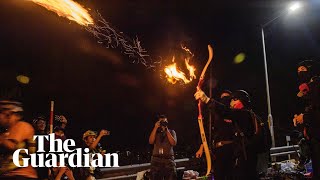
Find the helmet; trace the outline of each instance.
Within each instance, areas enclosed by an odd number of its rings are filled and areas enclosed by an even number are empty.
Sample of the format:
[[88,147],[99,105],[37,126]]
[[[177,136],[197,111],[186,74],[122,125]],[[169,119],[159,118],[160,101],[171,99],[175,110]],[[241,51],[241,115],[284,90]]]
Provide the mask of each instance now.
[[314,69],[312,68],[317,68],[318,64],[318,63],[312,60],[304,60],[299,63],[297,68],[298,68],[302,66],[306,67],[307,69],[307,71],[311,71]]
[[305,83],[309,82],[311,78],[317,75],[318,75],[319,71],[319,65],[316,61],[310,60],[305,60],[301,62],[298,65],[297,69],[299,77],[299,80],[304,83],[305,81]]
[[231,94],[233,93],[229,90],[226,89],[222,91],[221,92],[220,94],[226,93]]
[[87,139],[86,138],[86,137],[91,136],[97,136],[97,133],[96,132],[91,130],[87,130],[83,135],[83,140]]
[[227,94],[232,95],[232,92],[229,90],[223,90],[222,92],[221,90],[220,96],[224,95],[222,94]]
[[41,120],[46,122],[46,117],[42,115],[38,116],[37,118],[33,119],[32,123],[35,125],[37,124],[37,122]]
[[237,90],[233,92],[232,95],[232,99],[236,98],[240,100],[243,104],[245,107],[249,107],[251,102],[250,95],[244,90]]
[[0,110],[8,110],[12,112],[18,113],[22,113],[23,112],[22,103],[16,101],[6,100],[1,100],[0,103]]

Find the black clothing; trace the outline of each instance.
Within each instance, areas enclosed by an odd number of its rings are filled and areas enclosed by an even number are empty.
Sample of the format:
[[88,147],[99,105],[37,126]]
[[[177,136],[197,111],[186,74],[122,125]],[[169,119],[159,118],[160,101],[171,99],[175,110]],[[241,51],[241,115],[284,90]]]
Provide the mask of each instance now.
[[227,104],[227,106],[230,102],[230,98],[226,97],[225,97],[221,99],[221,102],[219,102],[214,100],[210,101],[215,103],[209,103],[208,107],[214,110],[213,113],[213,131],[212,135],[213,145],[214,148],[215,144],[221,141],[228,141],[233,140],[234,135],[235,133],[235,129],[233,123],[231,119],[224,118],[220,111],[218,111],[222,108],[219,106],[226,106],[223,104]]
[[246,137],[251,137],[253,136],[255,132],[254,121],[252,118],[252,113],[250,110],[244,109],[232,109],[213,99],[212,99],[208,102],[213,104],[213,107],[211,104],[210,107],[215,108],[215,110],[219,115],[223,117],[223,119],[227,119],[231,120],[233,124],[238,126],[241,131],[243,132]]
[[177,178],[176,165],[173,159],[169,158],[158,157],[152,156],[151,161],[151,180],[176,180]]
[[213,115],[213,128],[214,126],[213,133],[213,144],[215,144],[221,141],[226,141],[233,140],[234,135],[235,133],[235,129],[234,127],[231,119],[224,119],[222,115],[216,112]]
[[312,162],[313,174],[313,179],[320,179],[320,153],[319,155],[320,147],[320,94],[320,77],[318,76],[312,78],[308,85],[310,90],[307,95],[307,99],[309,99],[310,106],[308,110],[308,112],[304,113],[303,120],[303,124],[306,130],[307,135],[307,139],[309,140],[310,149],[311,153],[310,152]]
[[304,125],[307,129],[307,133],[310,138],[315,138],[320,141],[320,93],[320,77],[314,77],[310,83],[308,85],[310,89],[310,90],[307,95],[306,99],[310,100],[309,101],[309,105],[308,112],[304,113],[303,119],[304,121]]
[[228,119],[224,119],[221,113],[217,112],[216,103],[224,105],[224,104],[229,105],[232,97],[226,96],[222,98],[221,97],[220,102],[213,103],[209,103],[208,105],[210,109],[213,109],[212,115],[213,119],[212,144],[211,144],[213,154],[212,158],[213,172],[214,179],[217,180],[232,179],[232,172],[234,167],[233,148],[233,142],[235,131],[234,124],[233,126],[232,120]]
[[[257,179],[256,171],[257,155],[254,144],[252,144],[255,131],[255,126],[254,121],[252,117],[251,111],[244,109],[232,109],[212,99],[211,98],[209,106],[212,107],[221,118],[219,126],[223,129],[219,132],[217,128],[217,133],[220,133],[224,140],[233,140],[232,144],[225,145],[221,147],[223,149],[216,148],[214,152],[215,152],[216,158],[215,162],[220,163],[220,167],[215,167],[216,171],[221,171],[217,173],[217,179],[221,178],[224,179],[232,176],[232,179]],[[224,131],[223,128],[229,129],[228,131]],[[225,176],[220,174],[225,173]],[[225,159],[218,159],[222,157]],[[221,169],[224,167],[226,169]]]
[[[166,180],[176,180],[177,178],[176,165],[174,161],[174,156],[173,147],[170,143],[168,138],[166,132],[162,132],[158,130],[156,134],[152,156],[151,161],[151,180],[162,180],[163,178]],[[173,130],[169,130],[169,131],[175,140],[177,140],[175,131]]]
[[213,161],[213,171],[214,179],[217,180],[231,179],[233,174],[234,165],[233,150],[233,144],[229,144],[216,148],[214,148],[213,151],[214,157],[215,157]]

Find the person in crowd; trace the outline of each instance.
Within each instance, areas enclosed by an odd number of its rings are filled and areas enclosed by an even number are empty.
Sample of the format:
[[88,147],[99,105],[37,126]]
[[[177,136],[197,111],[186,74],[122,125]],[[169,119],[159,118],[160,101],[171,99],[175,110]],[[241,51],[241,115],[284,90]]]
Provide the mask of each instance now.
[[60,128],[66,129],[68,122],[68,121],[64,115],[55,115],[55,119],[57,126],[62,127]]
[[45,117],[44,116],[40,116],[36,118],[33,121],[33,125],[35,130],[35,134],[38,135],[47,135],[47,129],[46,131],[47,124],[46,124],[47,122]]
[[[45,117],[46,116],[39,116],[33,120],[33,126],[35,130],[35,135],[47,135],[48,133],[46,128],[47,126],[47,121]],[[36,169],[38,176],[38,180],[48,180],[49,176],[49,168],[45,167],[38,167],[34,168]],[[49,141],[47,140],[45,140],[45,150],[47,151],[49,147]],[[37,145],[36,146],[37,148]]]
[[[65,134],[65,130],[67,123],[67,121],[65,117],[61,115],[59,116],[57,116],[56,114],[55,119],[57,125],[53,130],[54,135],[55,133],[55,138],[64,140],[66,139]],[[35,135],[48,135],[47,124],[47,120],[45,116],[41,115],[42,116],[39,116],[33,120],[33,124],[35,131]],[[58,174],[54,174],[62,171],[59,171],[59,169],[60,168],[56,168],[50,169],[46,167],[38,167],[34,168],[36,169],[38,176],[38,180],[46,180],[56,178],[54,177]],[[45,140],[45,151],[48,152],[49,148],[49,141],[47,140]],[[54,169],[58,170],[57,172],[49,172]]]
[[[242,90],[237,90],[233,92],[231,98],[230,105],[225,105],[217,101],[206,96],[206,95],[202,90],[198,88],[194,96],[196,100],[200,99],[203,103],[208,104],[210,108],[214,108],[215,112],[219,113],[223,120],[231,121],[235,131],[234,135],[232,139],[227,139],[226,144],[222,141],[214,143],[217,148],[224,148],[231,144],[233,151],[229,152],[229,155],[232,156],[232,164],[233,168],[229,172],[231,179],[248,179],[253,180],[258,178],[256,170],[257,162],[257,153],[255,149],[256,148],[253,142],[255,136],[254,136],[257,131],[258,125],[253,119],[251,107],[251,100],[249,95],[246,91]],[[223,179],[225,177],[219,177]]]
[[[213,140],[212,146],[213,154],[213,169],[214,179],[217,180],[229,179],[233,177],[232,176],[229,171],[233,169],[233,142],[235,131],[235,129],[233,125],[232,120],[228,119],[224,119],[219,112],[213,112]],[[229,106],[231,101],[231,96],[232,92],[228,90],[223,90],[220,95],[218,101],[225,106]],[[196,154],[196,157],[199,158],[203,155],[203,147],[202,143],[199,149]],[[217,109],[213,107],[214,110]]]
[[320,132],[320,88],[319,65],[317,62],[310,60],[306,60],[299,63],[297,70],[299,79],[299,92],[297,96],[304,99],[306,104],[305,112],[298,114],[294,115],[293,122],[295,126],[299,125],[303,125],[304,131],[303,129],[305,139],[306,139],[310,149],[310,155],[312,163],[313,175],[313,179],[320,179]]
[[[35,152],[35,143],[33,140],[34,130],[31,124],[26,122],[22,121],[23,113],[22,105],[20,102],[9,100],[0,100],[0,126],[5,128],[7,130],[5,132],[1,133],[0,138],[0,180],[26,180],[37,179],[37,173],[35,169],[30,165],[26,167],[17,167],[13,162],[12,155],[15,150],[20,149],[28,149],[28,153],[30,154]],[[26,152],[22,151],[20,153],[26,153],[19,157],[20,158],[27,157],[28,155]]]
[[[89,148],[89,153],[99,153],[103,154],[106,152],[100,146],[100,140],[105,136],[110,135],[110,131],[104,130],[104,129],[100,131],[99,135],[94,131],[91,130],[87,130],[83,135],[83,140],[84,144],[83,148]],[[84,180],[94,180],[101,175],[100,169],[96,167],[92,167],[88,168],[75,168],[76,173],[73,174],[75,174],[77,178],[75,179]]]
[[[52,167],[50,172],[49,179],[50,180],[60,180],[62,179],[75,180],[73,173],[73,172],[70,168],[66,166],[66,167]],[[59,162],[58,165],[59,166]]]
[[65,134],[65,129],[59,126],[56,126],[54,129],[55,138],[58,139],[60,139],[65,140],[66,139]]
[[174,161],[174,153],[173,148],[177,143],[177,139],[175,131],[168,128],[168,118],[164,115],[160,115],[149,137],[149,143],[154,145],[151,160],[151,180],[173,180],[177,179],[176,165]]

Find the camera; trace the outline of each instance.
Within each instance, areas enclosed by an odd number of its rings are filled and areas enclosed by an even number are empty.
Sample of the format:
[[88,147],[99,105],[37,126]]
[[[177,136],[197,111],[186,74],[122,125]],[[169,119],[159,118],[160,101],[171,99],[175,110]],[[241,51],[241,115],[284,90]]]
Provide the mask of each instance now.
[[161,121],[160,122],[160,126],[167,127],[168,126],[168,122],[164,120],[163,120]]
[[107,130],[106,131],[106,135],[110,135],[111,132]]

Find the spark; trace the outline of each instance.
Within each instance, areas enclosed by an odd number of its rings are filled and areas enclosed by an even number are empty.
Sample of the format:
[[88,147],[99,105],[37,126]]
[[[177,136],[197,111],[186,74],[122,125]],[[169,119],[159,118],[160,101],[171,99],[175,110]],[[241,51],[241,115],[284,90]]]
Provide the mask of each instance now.
[[97,12],[97,17],[98,19],[96,24],[86,27],[87,31],[93,34],[93,36],[97,39],[98,43],[103,45],[107,48],[115,48],[119,47],[123,52],[125,54],[129,56],[129,58],[130,58],[134,59],[132,63],[140,63],[146,66],[147,67],[151,67],[155,66],[155,64],[147,53],[147,51],[141,46],[141,42],[137,37],[134,39],[128,37],[122,32],[118,31],[108,22],[103,18],[99,12]]
[[190,51],[191,50],[181,44],[181,48],[184,50],[193,57],[195,55]]
[[103,18],[99,12],[97,12],[97,19],[93,21],[93,19],[86,9],[81,5],[71,0],[29,0],[39,5],[44,7],[48,10],[52,11],[56,13],[60,16],[76,22],[81,25],[84,26],[87,31],[93,34],[93,35],[97,40],[97,42],[101,44],[107,48],[120,48],[122,52],[128,56],[132,59],[132,63],[141,64],[149,68],[153,68],[156,66],[156,62],[153,61],[147,53],[147,51],[141,46],[141,42],[138,37],[134,38],[130,38],[126,36],[123,32],[117,30],[108,22]]

